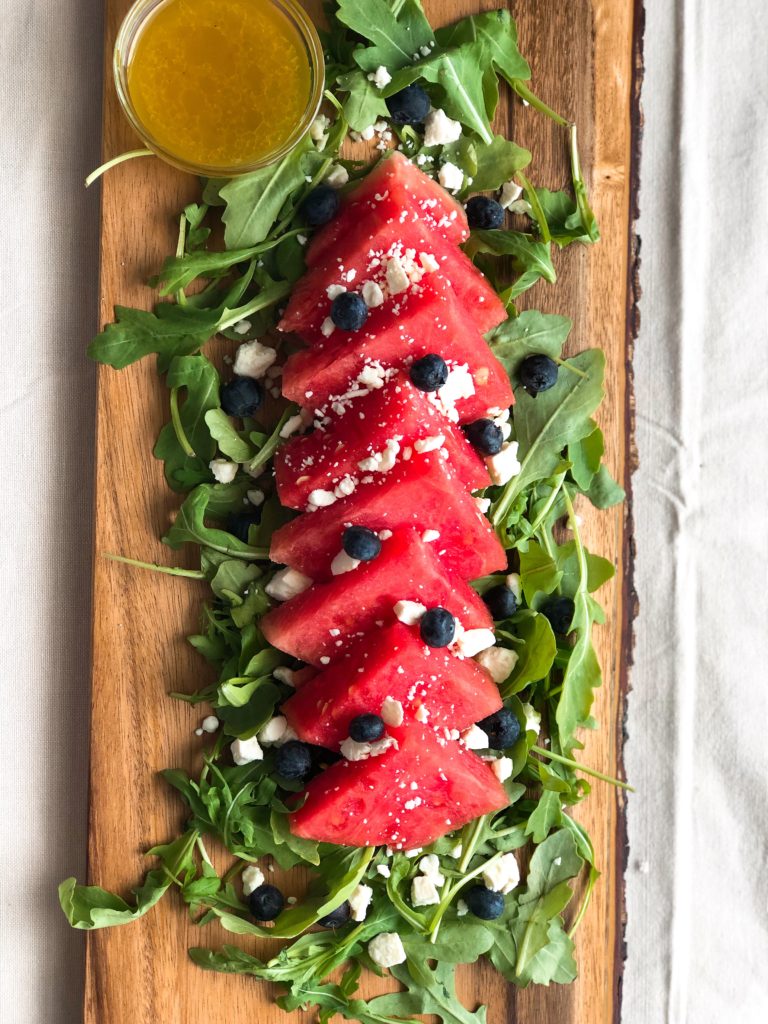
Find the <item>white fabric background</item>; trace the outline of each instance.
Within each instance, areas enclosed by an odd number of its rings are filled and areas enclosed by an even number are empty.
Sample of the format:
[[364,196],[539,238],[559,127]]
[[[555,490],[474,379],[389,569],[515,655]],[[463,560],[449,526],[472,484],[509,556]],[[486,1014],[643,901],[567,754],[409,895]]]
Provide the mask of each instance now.
[[[766,250],[768,38],[763,0],[647,0],[644,161],[642,174],[643,324],[635,362],[641,471],[636,475],[637,583],[642,604],[628,728],[627,769],[639,792],[629,803],[628,952],[623,1024],[757,1024],[768,1019],[767,846],[768,631],[766,627],[768,350],[766,334]],[[0,410],[3,444],[0,576],[8,619],[2,634],[3,699],[0,708],[0,1018],[4,1024],[75,1024],[80,1018],[83,941],[65,926],[55,902],[55,883],[68,874],[84,875],[85,854],[93,373],[82,353],[96,323],[98,193],[80,187],[85,173],[98,162],[101,88],[101,0],[2,0],[0,43],[0,181],[3,355]]]

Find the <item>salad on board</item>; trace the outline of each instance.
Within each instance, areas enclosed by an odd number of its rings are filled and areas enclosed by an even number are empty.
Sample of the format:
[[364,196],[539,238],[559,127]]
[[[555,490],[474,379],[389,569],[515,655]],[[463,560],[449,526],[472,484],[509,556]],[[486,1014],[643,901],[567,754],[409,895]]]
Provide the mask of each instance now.
[[[198,692],[171,695],[196,709],[200,764],[196,775],[170,768],[162,774],[178,795],[184,831],[147,851],[154,863],[129,900],[70,878],[60,885],[60,905],[74,928],[93,929],[133,923],[173,890],[203,931],[190,956],[202,968],[278,983],[280,1007],[383,1024],[430,1012],[447,1024],[485,1021],[485,1009],[467,1010],[455,995],[454,968],[484,958],[513,985],[568,983],[577,975],[573,938],[599,874],[589,834],[568,812],[590,793],[589,777],[624,786],[578,760],[601,673],[591,636],[604,614],[594,594],[614,574],[613,564],[583,546],[575,505],[607,509],[624,497],[603,463],[603,434],[593,417],[603,398],[604,353],[595,347],[564,357],[571,321],[525,307],[525,292],[538,280],[556,283],[551,250],[599,238],[580,167],[575,126],[536,97],[509,12],[491,10],[433,31],[418,0],[340,0],[327,4],[325,105],[303,140],[277,163],[236,179],[205,179],[200,200],[180,213],[178,245],[152,282],[162,297],[152,312],[120,307],[88,353],[116,370],[152,355],[168,394],[168,418],[153,451],[181,505],[164,541],[171,549],[194,546],[200,567],[191,570],[119,558],[139,568],[207,582],[211,591],[192,645],[211,669]],[[556,122],[567,133],[572,189],[553,192],[528,178],[531,154],[492,128],[501,88]],[[366,1000],[357,993],[362,971],[392,974],[398,990]],[[307,871],[312,881],[299,899],[271,881],[274,866]],[[215,920],[233,935],[232,944],[207,949],[204,926]],[[252,935],[275,940],[274,954],[262,961],[245,948]],[[347,158],[349,138],[370,143],[368,160]],[[214,868],[212,844],[227,851],[227,870]],[[224,250],[209,248],[209,235],[223,225]],[[579,879],[582,903],[564,918]],[[210,358],[223,354],[223,374]]]

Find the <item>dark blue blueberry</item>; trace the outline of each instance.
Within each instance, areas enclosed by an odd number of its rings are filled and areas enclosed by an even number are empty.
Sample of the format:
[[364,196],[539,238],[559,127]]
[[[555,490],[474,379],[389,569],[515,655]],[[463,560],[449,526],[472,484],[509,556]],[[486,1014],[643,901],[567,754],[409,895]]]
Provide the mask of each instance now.
[[470,228],[488,230],[497,229],[501,227],[504,221],[504,209],[497,201],[485,196],[478,195],[471,198],[466,204],[467,217]]
[[532,397],[553,387],[557,381],[558,371],[558,365],[549,357],[543,354],[536,354],[528,357],[521,362],[519,369],[519,378],[522,385]]
[[311,227],[316,227],[326,224],[336,216],[340,205],[340,198],[337,190],[330,186],[321,184],[308,193],[300,205],[299,212],[304,221]]
[[277,773],[285,779],[297,780],[306,777],[312,769],[312,757],[310,747],[306,744],[297,740],[290,740],[276,749],[275,758],[275,768]]
[[464,426],[465,433],[472,446],[485,455],[494,455],[501,451],[504,439],[501,428],[491,420],[486,418],[476,420]]
[[410,379],[416,388],[425,392],[433,392],[438,390],[446,383],[449,373],[447,364],[443,358],[436,354],[428,354],[414,361],[410,368]]
[[541,606],[540,611],[549,621],[555,633],[565,635],[569,632],[575,609],[574,601],[567,597],[552,597]]
[[514,745],[521,735],[521,727],[515,715],[505,707],[476,723],[489,737],[489,748],[497,750],[506,749]]
[[505,905],[504,895],[489,889],[482,885],[474,885],[465,892],[463,897],[471,913],[482,920],[494,920],[502,915]]
[[514,615],[517,609],[517,601],[513,592],[506,585],[502,584],[491,588],[482,596],[485,602],[492,615],[494,620],[499,621]]
[[365,527],[352,525],[346,528],[343,533],[342,542],[343,549],[350,558],[365,562],[375,559],[381,552],[382,542],[374,531]]
[[249,895],[248,900],[251,913],[256,920],[263,921],[270,921],[276,919],[285,905],[285,899],[282,892],[275,886],[268,884],[262,884]]
[[456,622],[454,616],[445,608],[438,606],[427,611],[420,620],[420,632],[421,638],[429,647],[440,648],[448,646],[454,639],[456,631]]
[[348,901],[345,901],[328,914],[319,919],[318,923],[323,927],[333,929],[340,927],[348,922],[350,918],[350,905]]
[[229,516],[227,522],[227,526],[228,532],[244,543],[249,543],[249,530],[252,525],[259,525],[261,518],[261,513],[258,511],[234,513]]
[[424,89],[413,83],[385,100],[392,122],[396,124],[419,124],[424,122],[430,110],[431,104],[430,98]]
[[367,320],[369,311],[367,306],[361,295],[355,292],[343,292],[334,299],[331,306],[331,318],[334,324],[342,330],[351,331],[356,331],[361,329]]
[[244,418],[252,416],[262,405],[264,395],[262,386],[253,378],[236,376],[220,387],[220,399],[221,407],[227,415]]
[[350,738],[359,743],[370,743],[375,742],[383,737],[385,730],[383,719],[378,715],[370,713],[357,716],[351,720],[349,727],[349,734]]

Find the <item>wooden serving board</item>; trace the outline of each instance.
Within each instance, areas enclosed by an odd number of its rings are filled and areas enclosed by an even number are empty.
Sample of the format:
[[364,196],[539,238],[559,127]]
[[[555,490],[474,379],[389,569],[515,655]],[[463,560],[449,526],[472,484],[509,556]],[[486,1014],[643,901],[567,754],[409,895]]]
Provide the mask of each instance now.
[[[89,880],[126,893],[147,867],[142,851],[177,834],[185,816],[180,801],[155,774],[165,766],[193,767],[201,746],[193,734],[200,712],[165,697],[169,690],[193,690],[206,678],[204,665],[182,638],[196,630],[205,589],[196,583],[134,570],[103,559],[104,551],[167,563],[170,552],[158,542],[178,504],[150,451],[167,414],[167,395],[150,358],[121,372],[99,368],[96,471]],[[522,0],[509,4],[518,24],[522,51],[533,67],[532,88],[558,111],[578,119],[582,157],[603,239],[591,249],[574,246],[555,257],[559,272],[557,286],[539,285],[525,295],[523,305],[573,318],[572,349],[600,345],[608,352],[607,399],[598,417],[605,432],[609,467],[628,488],[632,466],[630,361],[634,324],[634,182],[639,123],[640,0]],[[269,1024],[286,1018],[271,1002],[271,987],[246,979],[203,972],[190,963],[185,950],[193,944],[218,945],[233,938],[214,925],[202,931],[192,926],[180,902],[171,896],[135,925],[88,934],[85,1024],[227,1024],[246,1020]],[[618,1020],[623,944],[623,876],[625,845],[621,800],[615,789],[598,783],[577,814],[593,835],[602,876],[576,939],[580,978],[571,986],[516,992],[487,965],[460,969],[459,989],[469,1005],[487,1002],[490,1022],[605,1024]],[[177,212],[199,193],[197,181],[151,158],[119,166],[104,179],[101,236],[101,322],[112,320],[114,303],[150,307],[153,296],[143,283],[175,246]],[[600,730],[588,736],[584,761],[606,772],[620,774],[623,706],[631,647],[631,545],[629,508],[596,514],[581,508],[588,547],[616,561],[618,578],[602,592],[609,619],[596,636],[606,681],[595,703]],[[498,127],[534,152],[531,178],[552,188],[568,187],[564,133],[529,110],[503,102]],[[107,158],[136,147],[136,140],[120,112],[112,83],[110,59],[115,37],[130,0],[107,0],[103,155]],[[494,0],[428,0],[425,5],[433,24],[500,6]],[[277,944],[245,940],[244,945],[263,955]],[[363,994],[385,990],[387,982],[368,978]]]

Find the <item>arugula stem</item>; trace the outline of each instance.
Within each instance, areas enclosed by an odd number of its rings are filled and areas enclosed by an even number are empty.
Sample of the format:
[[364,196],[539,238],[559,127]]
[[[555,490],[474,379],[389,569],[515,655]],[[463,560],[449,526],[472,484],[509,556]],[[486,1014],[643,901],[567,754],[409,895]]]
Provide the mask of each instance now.
[[[176,254],[177,258],[181,260],[185,251],[187,219],[185,212],[180,215],[179,232]],[[187,304],[186,294],[181,286],[176,292],[174,297],[177,304],[183,306]]]
[[585,380],[588,379],[588,374],[581,370],[570,361],[556,356],[553,360],[560,366],[579,377]]
[[186,456],[192,458],[196,457],[196,453],[192,447],[187,437],[180,419],[180,413],[178,401],[178,396],[179,388],[175,387],[170,390],[170,406],[171,420],[175,435],[181,448]]
[[270,436],[256,455],[247,466],[250,471],[254,471],[266,463],[272,456],[277,449],[281,441],[280,432],[285,424],[292,416],[296,414],[296,407],[292,405],[285,410]]
[[107,171],[120,164],[129,160],[144,157],[155,155],[153,151],[148,149],[139,149],[126,152],[108,161],[97,168],[86,177],[85,182],[85,187],[88,188],[100,177]]
[[562,127],[571,127],[572,122],[564,118],[547,105],[526,86],[523,81],[519,79],[515,79],[512,84],[513,91],[525,102],[536,110],[549,118]]
[[229,317],[225,317],[217,324],[216,331],[219,333],[230,328],[235,324],[256,312],[275,304],[288,295],[291,290],[292,286],[288,281],[276,283],[274,287],[261,293],[248,303],[231,312]]
[[571,926],[568,932],[568,937],[572,938],[584,917],[590,903],[593,890],[596,882],[600,875],[600,872],[592,866],[590,869],[586,888],[582,902]]
[[545,749],[535,745],[530,748],[530,752],[535,753],[577,771],[631,792],[635,792],[634,788],[627,783],[608,775],[586,766],[574,760]]
[[454,897],[465,887],[468,882],[483,872],[490,865],[503,856],[503,851],[499,851],[470,872],[467,873],[450,886],[446,885],[446,890],[437,908],[430,924],[429,938],[432,944],[436,942],[442,920]]
[[541,236],[542,242],[546,244],[551,242],[551,235],[546,215],[538,198],[535,188],[522,171],[517,171],[517,177],[523,188],[527,201],[530,203],[534,217],[539,227]]
[[556,483],[544,507],[532,525],[532,533],[536,533],[545,521],[555,503],[561,491],[566,474],[563,473],[554,478]]
[[102,553],[102,556],[112,561],[164,574],[198,580],[206,580],[206,575],[203,571],[163,565],[156,563],[149,563],[110,553]]

